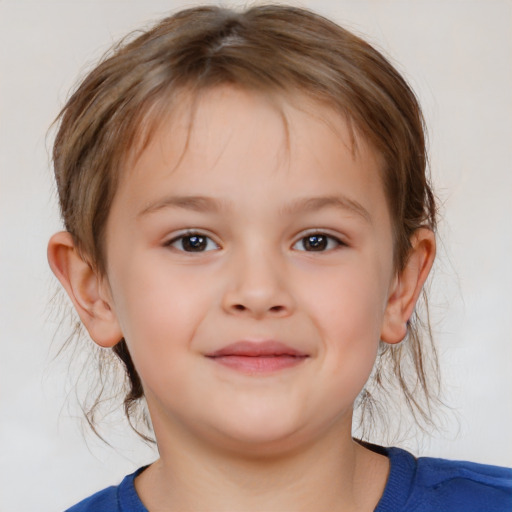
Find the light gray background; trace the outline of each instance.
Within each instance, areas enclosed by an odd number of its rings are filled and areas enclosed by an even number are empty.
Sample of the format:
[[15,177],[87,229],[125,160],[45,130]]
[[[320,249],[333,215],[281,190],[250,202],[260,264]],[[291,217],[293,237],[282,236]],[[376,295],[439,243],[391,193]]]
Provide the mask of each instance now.
[[[324,1],[301,2],[364,35],[392,58],[420,96],[429,126],[434,181],[442,202],[441,249],[433,283],[433,320],[444,373],[446,400],[453,410],[442,422],[443,431],[431,439],[414,437],[403,444],[425,454],[512,466],[512,262],[512,1],[503,0],[394,0]],[[49,303],[56,285],[46,265],[46,244],[50,235],[60,228],[45,139],[46,131],[80,73],[122,35],[177,7],[196,3],[158,0],[132,1],[52,1],[0,0],[0,503],[1,512],[58,511],[107,484],[117,483],[122,476],[155,456],[119,427],[112,436],[114,449],[80,433],[79,411],[70,392],[68,373],[69,354],[52,360],[66,333],[66,328],[55,335],[58,326]]]

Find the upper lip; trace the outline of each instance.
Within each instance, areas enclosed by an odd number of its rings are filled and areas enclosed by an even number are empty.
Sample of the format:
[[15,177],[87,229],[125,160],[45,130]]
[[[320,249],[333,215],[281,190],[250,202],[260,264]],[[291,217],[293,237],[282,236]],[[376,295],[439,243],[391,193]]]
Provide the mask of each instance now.
[[206,354],[207,357],[238,356],[253,357],[286,356],[307,357],[308,354],[287,345],[281,342],[272,340],[267,340],[258,342],[250,341],[238,341],[213,352]]

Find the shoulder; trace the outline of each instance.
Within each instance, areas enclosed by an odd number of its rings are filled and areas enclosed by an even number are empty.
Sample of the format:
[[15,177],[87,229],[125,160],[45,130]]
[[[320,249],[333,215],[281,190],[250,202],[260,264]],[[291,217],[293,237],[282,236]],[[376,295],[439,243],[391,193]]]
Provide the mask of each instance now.
[[117,497],[118,493],[118,487],[112,486],[98,492],[66,510],[66,512],[86,512],[93,511],[116,512],[121,510],[118,505],[118,501]]
[[[377,511],[394,510],[403,510],[419,512],[442,511],[487,512],[512,510],[512,469],[489,465],[427,457],[416,458],[405,450],[391,448],[386,450],[390,459],[391,467],[387,485]],[[380,508],[382,502],[386,507]]]
[[135,472],[125,477],[119,486],[112,486],[100,491],[78,503],[64,512],[148,512],[140,500],[135,490],[134,481],[135,477],[146,468],[144,467],[139,469]]
[[462,461],[454,461],[426,457],[417,459],[417,470],[416,483],[420,492],[429,495],[435,495],[439,503],[445,505],[448,510],[483,511],[501,511],[512,510],[512,469]]

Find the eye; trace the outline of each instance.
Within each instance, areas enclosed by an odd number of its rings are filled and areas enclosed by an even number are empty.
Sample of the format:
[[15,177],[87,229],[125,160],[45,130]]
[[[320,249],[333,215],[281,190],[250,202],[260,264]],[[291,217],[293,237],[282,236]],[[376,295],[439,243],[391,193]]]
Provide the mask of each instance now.
[[205,235],[197,233],[188,234],[179,236],[169,241],[166,245],[185,252],[205,252],[219,249],[219,246],[209,237]]
[[321,252],[333,249],[341,245],[345,245],[340,240],[332,236],[330,236],[324,233],[312,233],[302,238],[294,244],[293,248],[297,250],[304,251],[312,251]]

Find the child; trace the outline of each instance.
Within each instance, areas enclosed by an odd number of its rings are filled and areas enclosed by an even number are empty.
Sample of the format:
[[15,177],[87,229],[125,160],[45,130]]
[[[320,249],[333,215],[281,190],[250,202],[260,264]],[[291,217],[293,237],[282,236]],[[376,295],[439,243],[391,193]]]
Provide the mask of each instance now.
[[[55,173],[66,231],[52,236],[48,250],[50,265],[68,293],[89,334],[99,346],[113,350],[124,365],[130,384],[124,406],[130,418],[137,403],[147,401],[160,459],[75,506],[70,511],[360,511],[507,510],[512,506],[512,471],[491,466],[415,457],[403,450],[364,444],[351,438],[355,400],[369,397],[366,384],[373,370],[378,385],[386,361],[394,371],[411,408],[426,415],[430,394],[414,308],[435,257],[436,204],[427,177],[422,117],[415,96],[395,69],[368,44],[324,18],[302,9],[262,5],[240,13],[212,6],[184,10],[120,47],[91,72],[64,107],[54,148]],[[404,369],[401,358],[411,353],[413,368]],[[418,388],[428,404],[422,408]]]

